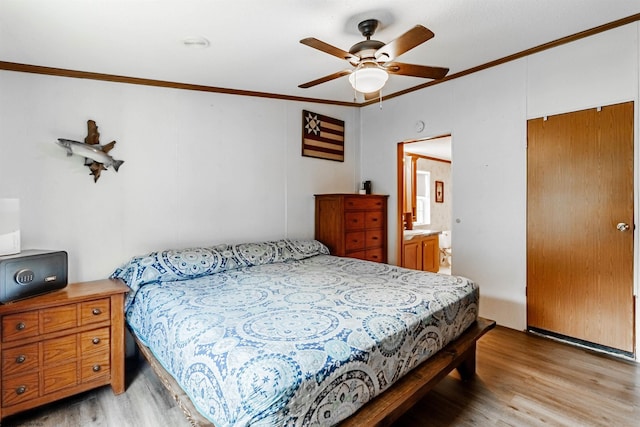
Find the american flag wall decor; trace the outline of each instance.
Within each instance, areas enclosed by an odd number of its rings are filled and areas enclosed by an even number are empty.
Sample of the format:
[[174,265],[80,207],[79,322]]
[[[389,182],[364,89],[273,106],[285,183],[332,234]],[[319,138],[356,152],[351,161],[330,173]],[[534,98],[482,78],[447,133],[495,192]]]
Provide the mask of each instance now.
[[315,113],[303,110],[302,115],[302,156],[313,157],[344,162],[344,121],[336,119]]

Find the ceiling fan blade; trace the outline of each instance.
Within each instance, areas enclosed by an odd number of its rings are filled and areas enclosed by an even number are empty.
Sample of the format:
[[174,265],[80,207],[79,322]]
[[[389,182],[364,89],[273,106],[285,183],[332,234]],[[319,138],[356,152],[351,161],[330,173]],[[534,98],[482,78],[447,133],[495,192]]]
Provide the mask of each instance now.
[[337,57],[349,61],[359,61],[359,58],[355,56],[348,52],[324,42],[312,37],[300,40],[300,43],[304,44],[308,46]]
[[417,25],[394,40],[386,44],[375,52],[375,58],[380,61],[389,61],[428,40],[434,37],[434,33],[430,30],[421,25]]
[[352,70],[343,70],[320,78],[306,83],[301,84],[297,87],[302,88],[307,88],[323,83],[327,82],[332,80],[346,75],[351,74]]
[[396,62],[390,62],[392,63],[387,63],[383,66],[389,73],[394,74],[417,77],[433,79],[436,80],[444,78],[450,69],[446,68],[402,63]]

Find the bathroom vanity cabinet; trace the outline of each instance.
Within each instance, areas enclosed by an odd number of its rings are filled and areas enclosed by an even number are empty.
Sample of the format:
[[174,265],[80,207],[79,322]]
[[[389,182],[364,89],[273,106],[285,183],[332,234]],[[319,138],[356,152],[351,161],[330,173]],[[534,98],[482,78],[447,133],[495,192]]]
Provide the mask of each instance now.
[[440,263],[439,244],[439,232],[434,233],[416,234],[409,239],[405,238],[403,245],[403,267],[419,270],[438,273]]

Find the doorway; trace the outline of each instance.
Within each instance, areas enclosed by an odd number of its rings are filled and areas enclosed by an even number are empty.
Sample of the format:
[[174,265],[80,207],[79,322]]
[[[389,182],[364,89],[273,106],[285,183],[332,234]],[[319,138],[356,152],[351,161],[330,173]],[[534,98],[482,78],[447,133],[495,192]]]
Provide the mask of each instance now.
[[527,323],[529,329],[590,346],[633,357],[635,338],[635,313],[633,289],[634,179],[633,138],[634,102],[620,104],[529,120],[527,127],[528,136],[527,171]]
[[451,234],[451,199],[452,182],[451,177],[452,163],[450,134],[436,137],[402,142],[398,144],[398,235],[397,254],[398,264],[405,267],[450,274],[452,259]]

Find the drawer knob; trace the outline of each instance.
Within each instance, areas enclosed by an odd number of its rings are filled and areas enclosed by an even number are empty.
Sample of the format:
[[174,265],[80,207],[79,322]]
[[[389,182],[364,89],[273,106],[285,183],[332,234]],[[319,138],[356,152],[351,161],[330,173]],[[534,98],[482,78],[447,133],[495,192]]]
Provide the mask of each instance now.
[[92,314],[94,315],[98,315],[102,314],[102,312],[99,308],[95,308],[92,310]]
[[15,390],[16,394],[19,395],[23,394],[27,391],[27,387],[23,385],[18,387]]
[[99,344],[100,342],[100,338],[96,337],[92,339],[92,343],[95,344]]
[[101,368],[100,365],[94,365],[92,368],[93,371],[95,372],[99,372]]
[[20,331],[25,329],[26,327],[25,323],[23,322],[19,322],[16,326],[16,330],[19,330]]
[[21,364],[25,362],[26,360],[26,356],[22,355],[19,355],[16,359],[16,363],[19,364]]

